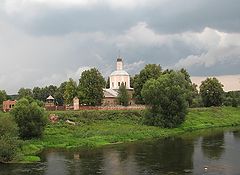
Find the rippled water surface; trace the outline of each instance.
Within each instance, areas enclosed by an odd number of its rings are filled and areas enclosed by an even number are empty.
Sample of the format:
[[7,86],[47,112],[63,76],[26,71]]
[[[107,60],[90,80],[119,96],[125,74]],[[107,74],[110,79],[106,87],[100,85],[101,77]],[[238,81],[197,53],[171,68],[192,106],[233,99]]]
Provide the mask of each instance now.
[[239,129],[209,130],[192,133],[179,137],[175,137],[151,141],[147,141],[128,144],[124,144],[109,146],[104,148],[91,150],[71,151],[71,152],[55,150],[46,150],[41,155],[42,162],[34,164],[20,164],[0,165],[0,175],[69,175],[85,175],[94,174],[117,175],[125,175],[172,174],[170,175],[179,174],[192,174],[200,175],[204,174],[215,175],[240,175],[240,127]]

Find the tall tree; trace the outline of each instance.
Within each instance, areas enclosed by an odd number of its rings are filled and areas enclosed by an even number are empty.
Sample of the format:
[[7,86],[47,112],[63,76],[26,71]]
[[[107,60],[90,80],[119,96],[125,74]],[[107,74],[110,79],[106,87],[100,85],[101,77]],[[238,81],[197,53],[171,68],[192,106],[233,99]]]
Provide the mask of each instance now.
[[146,103],[150,108],[146,115],[146,123],[150,125],[154,125],[164,127],[171,127],[169,128],[175,127],[180,124],[184,121],[187,110],[187,98],[188,90],[185,85],[187,83],[183,74],[179,72],[171,71],[173,72],[165,74],[156,79],[151,79],[146,82],[143,87],[142,91],[142,95]]
[[66,104],[71,104],[73,103],[73,99],[77,96],[77,84],[71,77],[68,82],[67,81],[64,93],[64,100]]
[[146,81],[153,78],[153,79],[157,79],[161,74],[162,73],[162,69],[160,65],[152,64],[148,64],[143,68],[145,69],[141,70],[139,75],[135,75],[134,80],[133,86],[134,90],[134,96],[136,100],[136,103],[143,104],[144,104],[144,102],[141,93],[142,88]]
[[103,77],[99,71],[95,68],[92,68],[92,69],[84,71],[81,75],[81,78],[79,79],[78,94],[79,98],[81,103],[88,105],[94,106],[101,105],[101,104],[103,97],[103,88],[104,88],[106,83]]
[[0,108],[2,105],[3,101],[7,100],[7,95],[5,90],[0,90]]
[[63,84],[62,82],[60,86],[59,86],[54,94],[55,102],[56,100],[57,105],[61,105],[60,106],[64,104],[64,93],[66,89],[67,83],[68,82],[63,82]]
[[20,99],[26,97],[33,97],[33,94],[31,89],[27,88],[20,88],[18,92],[18,99]]
[[57,90],[57,86],[51,85],[46,87],[47,96],[51,95],[54,96],[54,94],[55,94]]
[[188,89],[188,94],[186,94],[187,96],[188,106],[192,106],[193,102],[193,99],[197,97],[198,92],[196,88],[196,84],[193,84],[190,78],[190,76],[186,69],[182,68],[179,72],[183,74],[186,81],[186,89]]
[[110,87],[110,77],[108,77],[107,80],[106,84],[106,88],[109,89]]
[[214,106],[218,106],[222,105],[223,101],[223,97],[224,93],[223,89],[223,85],[214,77],[215,78],[208,78],[204,81],[201,83],[200,88],[200,94],[202,98],[204,106],[207,107]]
[[126,87],[123,82],[122,82],[118,90],[118,100],[120,105],[127,106],[129,105],[129,95],[127,91]]
[[32,91],[33,93],[33,98],[36,100],[44,101],[44,97],[42,88],[38,87],[34,87]]

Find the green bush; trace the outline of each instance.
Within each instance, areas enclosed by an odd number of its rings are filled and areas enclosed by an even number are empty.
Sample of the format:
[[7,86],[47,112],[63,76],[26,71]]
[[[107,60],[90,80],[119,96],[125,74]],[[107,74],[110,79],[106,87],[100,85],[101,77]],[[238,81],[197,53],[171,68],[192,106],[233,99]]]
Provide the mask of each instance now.
[[221,106],[223,102],[224,98],[223,99],[224,95],[223,86],[220,81],[216,78],[214,77],[212,78],[208,78],[202,82],[199,88],[200,88],[200,93],[203,103],[205,107],[217,106]]
[[12,160],[16,157],[17,153],[17,149],[18,149],[20,145],[18,144],[20,143],[18,139],[18,129],[16,124],[12,118],[8,116],[2,116],[4,115],[0,113],[0,162],[8,162]]
[[172,71],[172,72],[160,76],[157,80],[153,79],[148,80],[144,85],[142,91],[142,96],[146,104],[149,105],[149,112],[146,113],[146,123],[150,125],[163,127],[168,128],[172,128],[177,126],[184,122],[187,111],[187,99],[189,92],[188,86],[188,82],[185,80],[184,75],[180,72],[176,72]]
[[19,127],[20,137],[25,139],[38,138],[42,136],[44,129],[47,123],[47,119],[44,112],[44,109],[38,106],[36,102],[29,103],[29,101],[28,100],[23,98],[17,102],[14,108],[11,112],[12,116],[13,115],[18,126]]

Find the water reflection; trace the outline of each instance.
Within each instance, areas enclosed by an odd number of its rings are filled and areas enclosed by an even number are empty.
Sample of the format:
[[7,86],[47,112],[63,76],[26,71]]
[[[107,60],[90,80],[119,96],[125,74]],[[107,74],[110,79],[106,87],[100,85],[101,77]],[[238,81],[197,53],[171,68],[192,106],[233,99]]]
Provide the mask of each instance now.
[[185,171],[190,171],[193,167],[193,160],[192,162],[193,153],[194,149],[193,140],[189,139],[188,140],[184,140],[181,138],[167,138],[169,139],[160,140],[154,143],[153,145],[152,143],[145,145],[140,145],[136,148],[136,152],[135,156],[138,163],[143,170],[143,171],[148,173],[175,172],[182,173]]
[[[233,131],[227,132],[220,131],[214,132],[210,131],[210,134],[203,134],[193,137],[175,137],[154,141],[150,141],[110,146],[101,149],[74,151],[63,151],[51,150],[45,151],[41,154],[42,162],[35,164],[22,164],[0,165],[0,175],[10,175],[14,174],[23,175],[84,175],[94,174],[115,175],[123,175],[164,174],[205,174],[215,174],[238,175],[240,171],[239,161],[240,153],[240,130]],[[208,167],[207,171],[204,171],[204,167]],[[193,135],[192,133],[188,135]]]
[[225,148],[224,147],[224,133],[222,132],[218,133],[212,133],[211,135],[205,136],[203,137],[202,142],[202,146],[203,154],[207,157],[211,159],[219,159],[223,153]]
[[233,134],[236,139],[240,139],[240,130],[236,130],[238,131],[233,131]]

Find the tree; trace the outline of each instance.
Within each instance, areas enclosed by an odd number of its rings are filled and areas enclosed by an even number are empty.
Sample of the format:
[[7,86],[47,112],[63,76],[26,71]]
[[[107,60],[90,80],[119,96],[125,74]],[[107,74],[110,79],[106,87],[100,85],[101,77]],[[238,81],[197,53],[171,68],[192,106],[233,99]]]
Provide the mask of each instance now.
[[0,90],[0,109],[1,109],[3,102],[3,101],[7,100],[7,95],[5,90]]
[[16,157],[18,148],[19,148],[20,144],[18,137],[18,129],[16,124],[12,118],[13,117],[7,116],[0,116],[0,162],[8,162],[12,160]]
[[187,110],[187,95],[189,90],[185,86],[187,82],[186,81],[184,75],[180,72],[171,71],[173,72],[165,74],[156,79],[151,79],[146,82],[143,87],[142,91],[142,95],[146,104],[150,107],[146,115],[146,123],[150,125],[154,125],[164,127],[168,127],[170,128],[175,127],[180,124],[184,121]]
[[63,82],[63,84],[62,82],[60,86],[59,86],[54,94],[55,100],[58,106],[59,104],[60,106],[64,104],[64,93],[66,89],[67,83],[68,82]]
[[186,69],[183,68],[179,71],[183,74],[186,81],[186,89],[188,89],[187,99],[188,103],[188,106],[192,106],[193,104],[193,99],[197,97],[198,93],[197,88],[196,89],[197,85],[195,84],[193,84],[190,78],[190,76]]
[[33,97],[36,101],[37,100],[43,101],[44,97],[43,95],[43,91],[42,88],[38,87],[34,87],[32,91],[33,93]]
[[226,106],[230,106],[235,107],[239,106],[240,102],[240,91],[231,91],[224,93],[224,99],[223,104]]
[[16,122],[19,128],[20,137],[26,139],[34,138],[38,138],[42,136],[44,129],[47,123],[47,119],[45,116],[44,109],[38,106],[36,102],[34,102],[30,103],[27,99],[23,98],[16,103],[15,107],[11,110],[11,114],[13,115]]
[[120,105],[127,106],[129,105],[129,95],[127,91],[126,87],[123,82],[122,82],[118,90],[118,100]]
[[66,104],[71,104],[73,103],[73,99],[77,96],[77,84],[71,77],[68,82],[67,81],[64,93],[64,100]]
[[20,99],[28,96],[33,97],[33,94],[31,89],[27,88],[20,88],[18,92],[18,99]]
[[214,77],[215,78],[208,78],[204,81],[201,83],[200,88],[200,94],[202,98],[204,106],[207,107],[214,106],[218,106],[222,105],[223,101],[223,97],[224,93],[223,89],[223,85]]
[[79,79],[78,94],[80,101],[84,104],[92,106],[101,105],[101,104],[103,97],[103,88],[104,88],[106,83],[103,77],[99,71],[95,68],[92,68],[92,69],[84,71],[81,75],[81,78]]
[[33,95],[32,95],[35,100],[39,100],[43,102],[45,102],[48,96],[50,95],[55,96],[55,92],[56,93],[58,89],[57,86],[51,85],[49,86],[47,86],[43,88],[38,87],[34,87],[32,91]]
[[153,78],[153,79],[157,79],[162,73],[162,69],[160,65],[152,64],[148,64],[143,68],[145,69],[141,70],[139,75],[135,75],[134,79],[133,80],[134,96],[136,100],[136,103],[140,104],[144,104],[144,102],[141,93],[142,88],[146,81]]
[[[47,97],[46,98],[50,95],[54,96],[54,94],[55,94],[57,90],[57,86],[51,85],[46,87],[45,86],[46,92]],[[46,99],[45,98],[45,100],[46,100]]]
[[110,77],[108,77],[107,80],[106,84],[106,88],[109,89],[110,87]]

